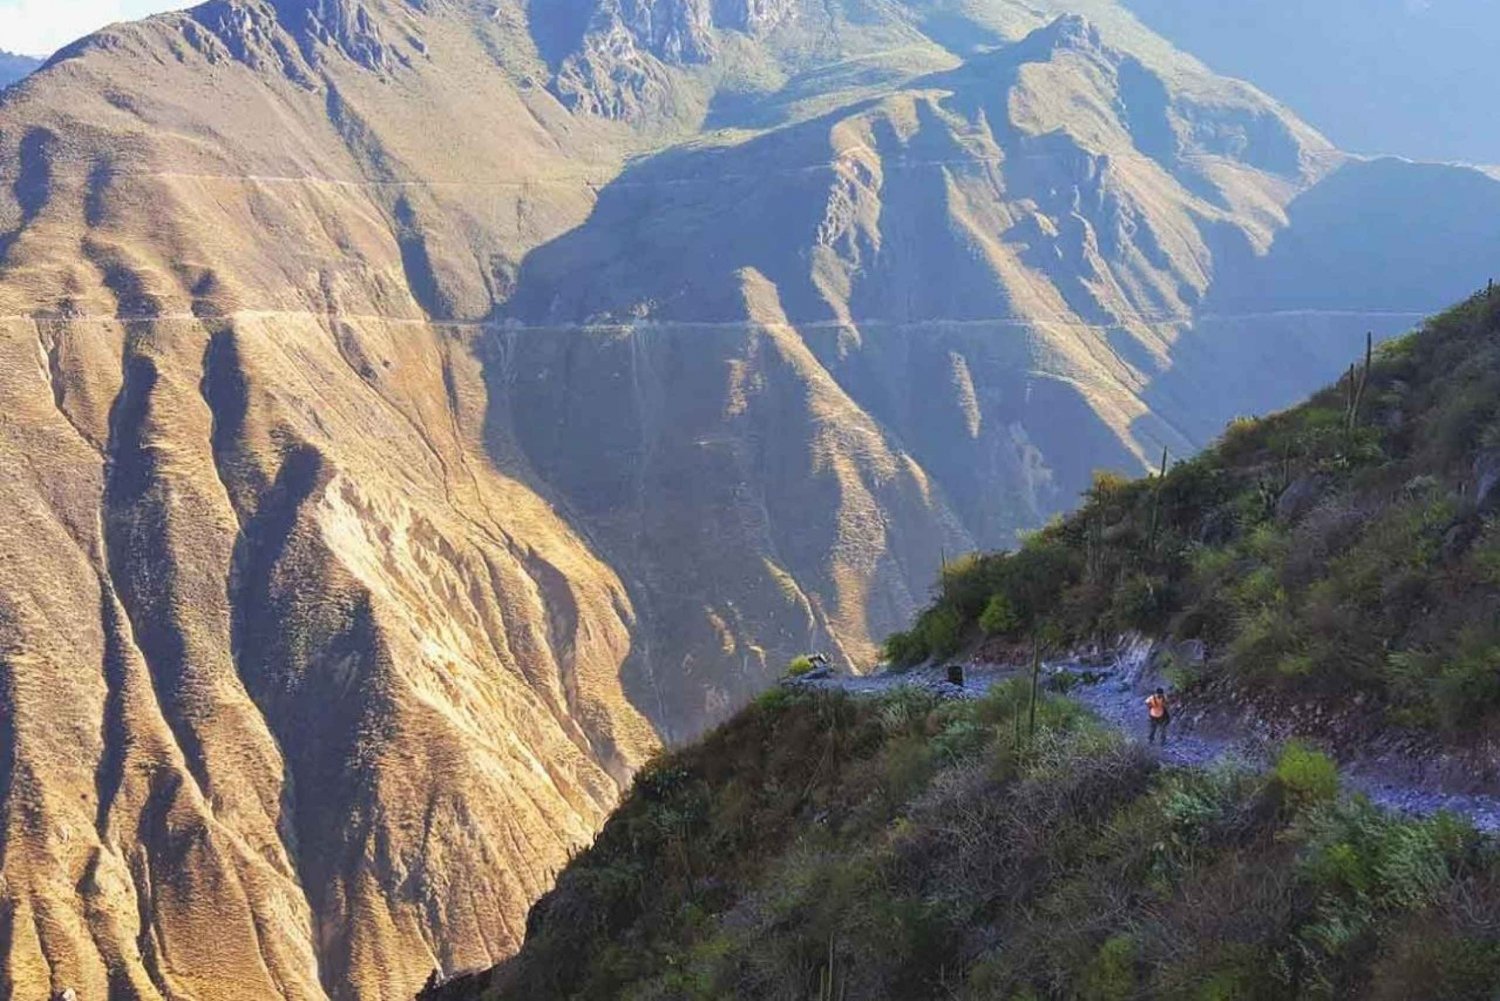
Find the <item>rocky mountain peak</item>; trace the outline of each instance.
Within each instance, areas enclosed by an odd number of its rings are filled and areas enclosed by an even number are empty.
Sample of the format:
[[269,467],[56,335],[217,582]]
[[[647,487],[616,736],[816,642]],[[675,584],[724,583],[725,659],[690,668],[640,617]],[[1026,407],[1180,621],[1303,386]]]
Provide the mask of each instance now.
[[1011,63],[1044,62],[1055,58],[1058,54],[1070,52],[1093,58],[1113,61],[1119,55],[1106,44],[1097,25],[1085,16],[1077,14],[1066,14],[1033,31],[1014,45],[995,53],[996,58]]
[[1050,47],[1096,51],[1103,45],[1098,27],[1085,15],[1069,13],[1060,16],[1037,33],[1038,38],[1045,41]]
[[[377,12],[364,0],[273,0],[281,22],[296,35],[309,61],[316,61],[318,45],[334,49],[370,70],[389,71],[397,62],[407,62],[408,58],[401,50],[387,42]],[[422,10],[420,3],[402,3],[401,7]]]
[[603,0],[596,6],[577,50],[564,59],[554,81],[554,91],[572,108],[602,117],[629,120],[639,119],[664,110],[671,104],[671,82],[666,69],[714,62],[719,52],[718,32],[731,30],[759,38],[792,16],[796,0]]

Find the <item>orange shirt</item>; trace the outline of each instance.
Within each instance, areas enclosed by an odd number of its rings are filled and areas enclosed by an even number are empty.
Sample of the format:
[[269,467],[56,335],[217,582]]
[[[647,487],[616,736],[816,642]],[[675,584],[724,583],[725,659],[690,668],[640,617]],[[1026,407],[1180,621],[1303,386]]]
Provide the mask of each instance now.
[[1153,694],[1146,701],[1150,717],[1154,719],[1164,718],[1166,715],[1166,701],[1163,697]]

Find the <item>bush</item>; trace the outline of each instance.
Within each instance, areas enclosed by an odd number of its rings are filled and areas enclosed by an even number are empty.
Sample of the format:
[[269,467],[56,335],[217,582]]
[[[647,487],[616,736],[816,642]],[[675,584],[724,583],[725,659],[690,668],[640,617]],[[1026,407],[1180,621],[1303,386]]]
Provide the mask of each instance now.
[[928,655],[940,659],[950,657],[957,653],[961,646],[962,622],[957,612],[947,608],[940,608],[927,612],[919,622],[919,630]]
[[995,594],[990,599],[979,619],[979,625],[987,636],[1012,635],[1020,628],[1021,622],[1010,600],[1003,594]]
[[1471,628],[1462,636],[1460,648],[1442,668],[1433,685],[1433,698],[1441,723],[1450,730],[1458,730],[1481,721],[1500,705],[1500,640],[1491,629]]
[[1133,574],[1117,587],[1114,598],[1114,614],[1118,625],[1126,629],[1150,633],[1158,631],[1170,609],[1168,585],[1164,579],[1143,574]]
[[939,586],[939,597],[940,603],[954,610],[963,620],[972,621],[978,617],[983,609],[990,591],[990,578],[993,571],[993,565],[1004,557],[990,557],[974,554],[959,558],[947,564],[941,571]]
[[1337,796],[1339,789],[1339,777],[1336,763],[1326,755],[1299,742],[1291,741],[1283,748],[1274,770],[1275,779],[1289,800],[1300,807],[1330,801]]
[[802,677],[810,673],[815,668],[810,656],[803,655],[795,658],[789,662],[786,672],[787,677],[795,678]]
[[1105,941],[1097,954],[1085,971],[1079,997],[1084,1001],[1127,1001],[1137,995],[1136,971],[1139,949],[1136,939],[1128,934],[1118,934]]
[[884,659],[895,667],[909,667],[925,661],[930,655],[928,646],[924,637],[918,629],[910,632],[896,633],[887,638],[883,650]]

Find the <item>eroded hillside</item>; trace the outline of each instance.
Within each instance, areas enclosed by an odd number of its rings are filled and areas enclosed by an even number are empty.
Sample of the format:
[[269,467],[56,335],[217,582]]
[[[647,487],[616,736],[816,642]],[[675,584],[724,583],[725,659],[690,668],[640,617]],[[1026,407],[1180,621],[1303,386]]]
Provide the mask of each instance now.
[[[1000,543],[1070,501],[1095,465],[1138,465],[1164,443],[1185,451],[1234,409],[1276,405],[1322,378],[1367,326],[1393,331],[1431,303],[1368,297],[1369,278],[1399,263],[1408,227],[1370,228],[1356,197],[1316,198],[1354,165],[1264,95],[1209,75],[1106,4],[1087,4],[1093,23],[1009,3],[565,3],[550,11],[507,0],[218,0],[82,40],[0,98],[0,511],[0,696],[3,700],[4,981],[18,997],[73,987],[82,997],[406,997],[430,975],[497,962],[520,946],[525,912],[660,740],[695,733],[758,691],[791,653],[822,646],[853,664],[918,607],[943,552]],[[1289,304],[1270,319],[1207,310],[1244,263]],[[1299,249],[1308,259],[1349,248],[1351,280],[1304,313],[1311,278],[1279,255]],[[1459,214],[1480,175],[1434,168],[1422,207]],[[1469,243],[1436,249],[1447,281],[1464,283],[1490,236],[1476,228]],[[1408,165],[1388,164],[1382,183],[1399,205]]]

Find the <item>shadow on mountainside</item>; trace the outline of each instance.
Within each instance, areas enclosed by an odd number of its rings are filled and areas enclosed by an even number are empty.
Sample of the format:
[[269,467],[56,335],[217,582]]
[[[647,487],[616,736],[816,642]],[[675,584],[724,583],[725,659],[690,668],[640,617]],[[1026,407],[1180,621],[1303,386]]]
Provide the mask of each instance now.
[[1471,168],[1384,159],[1347,162],[1291,203],[1286,226],[1266,253],[1258,256],[1244,239],[1222,234],[1216,249],[1215,279],[1190,328],[1173,347],[1172,363],[1143,393],[1153,413],[1181,415],[1179,426],[1200,446],[1213,439],[1233,417],[1271,412],[1298,402],[1304,394],[1282,375],[1289,370],[1305,374],[1308,386],[1332,382],[1362,350],[1365,334],[1372,331],[1378,340],[1404,332],[1493,277],[1500,259],[1500,183]]

